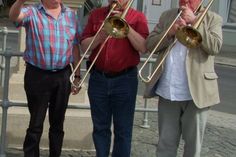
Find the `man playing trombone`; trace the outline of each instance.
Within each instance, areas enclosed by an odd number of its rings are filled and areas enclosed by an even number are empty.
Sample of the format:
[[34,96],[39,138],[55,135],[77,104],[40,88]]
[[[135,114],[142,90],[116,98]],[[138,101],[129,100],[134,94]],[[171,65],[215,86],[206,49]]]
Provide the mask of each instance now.
[[[91,46],[90,49],[92,53],[89,58],[89,62],[93,62],[97,53],[100,53],[92,69],[89,81],[88,94],[91,107],[91,113],[93,124],[93,139],[96,150],[96,157],[107,157],[109,156],[111,141],[111,127],[112,121],[114,128],[114,142],[112,154],[112,157],[129,157],[130,155],[132,132],[134,113],[136,98],[138,81],[137,74],[137,65],[139,64],[140,60],[139,52],[142,53],[146,52],[145,40],[149,33],[145,16],[140,12],[126,6],[132,2],[128,0],[120,0],[117,2],[113,2],[113,0],[108,0],[109,5],[95,10],[91,12],[88,22],[82,34],[81,45],[84,51],[88,48],[94,38],[95,35],[107,17],[113,5],[117,5],[111,14],[116,14],[120,15],[127,11],[125,18],[128,28],[127,36],[116,38],[109,38],[110,34],[108,34],[104,28],[99,32]],[[118,29],[114,29],[114,33]]]
[[[217,81],[217,75],[214,69],[214,58],[219,52],[222,45],[222,18],[218,15],[201,7],[201,0],[179,0],[179,4],[180,8],[171,9],[162,13],[158,23],[147,39],[147,47],[150,52],[154,48],[156,43],[163,37],[163,35],[179,13],[181,12],[180,17],[175,21],[160,45],[156,50],[158,53],[157,65],[161,62],[163,56],[167,56],[162,64],[158,66],[159,68],[153,78],[147,83],[147,87],[144,96],[147,97],[159,96],[158,111],[158,118],[159,140],[157,148],[157,157],[175,157],[181,136],[185,142],[184,151],[184,157],[200,157],[201,147],[203,140],[204,132],[207,120],[207,117],[210,106],[220,103]],[[199,32],[192,31],[188,32],[188,37],[186,37],[186,44],[176,40],[175,35],[179,33],[178,31],[186,25],[193,26],[199,22],[200,17],[203,18],[197,29]],[[196,35],[196,34],[200,33],[200,37],[197,38],[202,42],[197,46],[191,45],[196,42],[194,37],[191,43],[191,37]],[[182,39],[187,31],[182,31]]]

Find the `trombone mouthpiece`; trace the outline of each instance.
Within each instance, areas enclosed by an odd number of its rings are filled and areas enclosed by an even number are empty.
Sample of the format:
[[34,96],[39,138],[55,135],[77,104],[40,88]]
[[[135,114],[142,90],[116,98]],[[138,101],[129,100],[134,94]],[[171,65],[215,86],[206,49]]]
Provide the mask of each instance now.
[[112,0],[112,4],[118,3],[118,0]]
[[113,9],[116,10],[118,9],[118,10],[122,8],[121,5],[118,0],[113,0],[111,4],[110,4],[112,9],[112,7],[116,7]]

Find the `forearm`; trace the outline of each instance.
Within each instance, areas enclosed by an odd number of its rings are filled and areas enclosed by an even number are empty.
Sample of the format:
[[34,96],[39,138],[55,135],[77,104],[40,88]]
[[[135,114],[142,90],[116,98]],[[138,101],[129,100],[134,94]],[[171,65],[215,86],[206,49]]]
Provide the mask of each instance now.
[[9,13],[9,17],[11,21],[19,22],[20,21],[23,19],[23,14],[21,12],[21,8],[22,8],[25,1],[26,0],[16,0],[15,2],[10,9]]
[[154,28],[152,32],[151,32],[146,40],[146,42],[147,48],[149,52],[153,52],[154,48],[155,48],[156,53],[168,47],[174,40],[174,35],[172,35],[171,31],[170,33],[171,29],[167,32],[168,28],[169,29],[168,25],[167,27],[165,27],[166,17],[167,17],[170,15],[162,14],[157,25]]
[[159,33],[155,31],[154,31],[150,33],[146,41],[147,48],[149,52],[152,52],[153,51],[155,47],[157,47],[155,51],[157,52],[163,49],[168,47],[173,41],[174,38],[168,38],[166,35],[163,39],[163,37],[166,32],[164,31],[160,33]]
[[[78,94],[81,88],[82,87],[78,88],[77,85],[79,85],[80,79],[81,81],[80,71],[80,67],[78,67],[75,72],[74,75],[75,73],[74,79],[72,85],[71,91],[72,95],[74,95]],[[74,45],[73,48],[73,59],[74,57],[73,66],[73,70],[75,70],[80,59],[80,53],[78,45]]]
[[130,29],[127,37],[128,37],[129,40],[134,48],[138,51],[142,53],[145,53],[147,49],[146,50],[145,38],[144,38],[138,33],[134,30],[133,29],[131,26]]
[[83,52],[85,52],[88,48],[92,41],[93,41],[93,42],[88,51],[91,51],[97,47],[97,46],[102,42],[97,39],[99,38],[95,38],[94,42],[93,40],[94,36],[92,37],[91,37],[84,39],[81,43],[81,47]]
[[[77,65],[80,59],[80,53],[78,45],[74,45],[73,48],[73,59],[74,57],[73,66],[74,70]],[[78,68],[75,73],[76,76],[80,76],[80,68]]]
[[202,36],[203,40],[202,45],[201,43],[201,48],[209,55],[215,55],[219,53],[223,42],[222,35],[222,21],[221,17],[218,16],[214,18],[214,20],[211,25],[207,30],[206,28],[208,27],[202,23],[199,27],[198,30]]

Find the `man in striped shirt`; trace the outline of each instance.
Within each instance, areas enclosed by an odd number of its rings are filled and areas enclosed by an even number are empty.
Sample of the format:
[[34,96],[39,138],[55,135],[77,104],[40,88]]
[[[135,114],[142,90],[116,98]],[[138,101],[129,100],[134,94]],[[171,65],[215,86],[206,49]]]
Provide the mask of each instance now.
[[[24,157],[39,157],[39,146],[40,140],[43,130],[43,125],[47,110],[49,107],[49,121],[50,125],[49,134],[50,157],[60,157],[64,134],[63,127],[64,119],[70,93],[77,94],[80,90],[71,86],[69,79],[71,72],[70,64],[72,63],[76,65],[79,59],[79,54],[78,43],[80,30],[76,13],[62,4],[61,0],[42,0],[39,4],[24,6],[24,3],[28,0],[16,0],[10,10],[9,16],[11,20],[15,22],[17,27],[25,26],[26,36],[26,49],[23,57],[26,63],[26,70],[24,80],[24,85],[26,93],[30,115],[30,120],[23,147],[24,153]],[[79,76],[80,70],[76,71],[76,76]],[[80,78],[78,77],[74,80],[78,82]]]

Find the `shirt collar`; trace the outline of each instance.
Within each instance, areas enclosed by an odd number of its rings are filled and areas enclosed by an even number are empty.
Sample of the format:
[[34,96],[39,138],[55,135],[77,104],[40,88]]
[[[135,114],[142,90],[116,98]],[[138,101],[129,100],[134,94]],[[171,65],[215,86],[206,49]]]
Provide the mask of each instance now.
[[[43,4],[42,5],[42,1],[40,1],[39,5],[37,7],[39,10],[44,9],[46,12],[46,10]],[[63,12],[64,13],[67,9],[67,7],[63,4],[61,2],[60,6],[61,4],[61,12]]]

